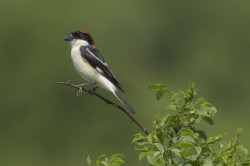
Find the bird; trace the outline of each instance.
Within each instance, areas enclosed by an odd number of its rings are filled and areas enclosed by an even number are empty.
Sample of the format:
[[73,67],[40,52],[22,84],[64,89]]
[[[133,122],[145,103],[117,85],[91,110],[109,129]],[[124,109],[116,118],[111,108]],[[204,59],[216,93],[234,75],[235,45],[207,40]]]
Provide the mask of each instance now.
[[[135,114],[135,112],[133,109],[124,98],[119,91],[124,92],[122,87],[113,74],[108,65],[105,61],[99,50],[97,49],[93,39],[91,35],[87,32],[82,30],[77,30],[70,33],[63,39],[69,42],[71,47],[71,57],[75,68],[80,75],[87,83],[81,84],[80,83],[79,87],[90,85],[94,85],[97,86],[90,91],[93,95],[98,87],[100,87],[105,89],[109,91],[114,94],[117,99],[132,113]],[[79,93],[81,93],[83,89],[79,88]]]

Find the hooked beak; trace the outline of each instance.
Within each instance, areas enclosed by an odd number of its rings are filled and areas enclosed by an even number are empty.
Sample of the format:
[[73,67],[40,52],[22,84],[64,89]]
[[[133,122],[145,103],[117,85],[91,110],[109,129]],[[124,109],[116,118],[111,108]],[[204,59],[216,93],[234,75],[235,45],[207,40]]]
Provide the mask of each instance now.
[[74,39],[72,37],[68,36],[64,38],[64,41],[72,41]]

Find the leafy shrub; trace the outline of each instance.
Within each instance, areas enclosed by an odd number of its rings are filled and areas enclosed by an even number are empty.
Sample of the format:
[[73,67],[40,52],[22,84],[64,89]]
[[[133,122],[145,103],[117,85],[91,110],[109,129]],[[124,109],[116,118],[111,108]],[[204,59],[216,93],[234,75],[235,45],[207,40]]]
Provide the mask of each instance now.
[[[207,137],[205,132],[197,128],[198,124],[203,121],[212,126],[214,123],[213,118],[217,112],[216,108],[205,99],[203,98],[196,98],[196,91],[193,84],[188,88],[186,92],[181,91],[173,92],[166,88],[166,86],[162,84],[153,84],[148,86],[148,89],[156,90],[156,99],[159,100],[166,95],[171,97],[170,102],[167,107],[167,109],[173,111],[172,114],[162,115],[158,115],[154,121],[154,130],[146,136],[140,133],[136,134],[132,142],[136,144],[135,150],[139,152],[139,160],[146,158],[149,163],[154,166],[215,166],[213,165],[223,166],[227,165],[232,166],[246,166],[250,165],[249,155],[248,151],[239,141],[239,137],[242,130],[241,128],[237,129],[237,136],[228,142],[222,141],[222,138],[226,135],[225,133],[210,137]],[[96,160],[106,166],[118,166],[124,162],[119,156],[111,156],[112,160],[116,157],[118,162],[113,164],[110,159],[106,158],[101,162],[102,157]]]

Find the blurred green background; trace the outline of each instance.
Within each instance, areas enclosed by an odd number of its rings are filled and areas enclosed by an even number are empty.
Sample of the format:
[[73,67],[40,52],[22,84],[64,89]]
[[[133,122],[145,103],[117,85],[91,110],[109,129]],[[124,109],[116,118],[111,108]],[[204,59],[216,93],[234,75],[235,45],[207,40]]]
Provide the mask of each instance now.
[[[75,89],[56,84],[56,81],[71,81],[76,84],[84,82],[74,69],[70,55],[70,45],[62,40],[70,32],[74,30],[83,29],[91,33],[94,37],[96,43],[103,56],[126,91],[124,96],[137,112],[136,116],[148,129],[152,129],[153,116],[159,112],[166,112],[167,97],[159,102],[155,100],[154,93],[146,90],[147,83],[163,83],[173,90],[185,90],[192,81],[196,82],[199,94],[209,100],[219,111],[215,119],[215,127],[210,127],[205,124],[200,128],[208,131],[209,135],[229,132],[228,138],[234,136],[237,127],[244,127],[241,141],[249,150],[250,146],[249,138],[250,134],[249,129],[250,103],[249,99],[250,87],[249,67],[250,56],[250,1],[152,1],[134,0],[122,1],[110,0],[102,1],[94,0],[90,1],[78,0],[71,1],[45,0],[41,1],[31,0],[0,0],[0,74],[1,78],[0,95],[0,125],[0,165],[9,166],[17,165],[22,166],[67,166],[71,165],[78,166],[86,165],[87,154],[94,158],[103,153],[111,154],[116,153],[125,153],[127,165],[146,165],[138,162],[138,156],[131,143],[134,134],[140,131],[124,114],[94,97],[84,94],[77,98]],[[118,103],[117,99],[104,90],[98,89],[100,94]]]

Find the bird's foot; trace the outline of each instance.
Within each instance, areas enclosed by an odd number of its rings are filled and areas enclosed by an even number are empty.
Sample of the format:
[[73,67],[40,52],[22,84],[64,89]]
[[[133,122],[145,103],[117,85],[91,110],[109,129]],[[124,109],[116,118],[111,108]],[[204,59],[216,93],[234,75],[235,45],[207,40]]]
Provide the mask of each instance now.
[[[79,96],[83,91],[83,87],[86,86],[90,85],[94,85],[96,83],[83,83],[85,84],[81,84],[77,85],[79,88],[77,92],[77,96]],[[94,88],[94,91],[95,91],[96,88]],[[91,89],[91,91],[92,91],[92,90]],[[95,93],[96,92],[94,92],[94,93]]]
[[94,88],[88,91],[88,94],[93,96],[96,92],[96,90],[99,88],[97,87]]
[[86,84],[81,84],[77,85],[79,88],[77,92],[77,96],[79,96],[83,91],[83,87],[89,85],[89,83],[84,83]]

